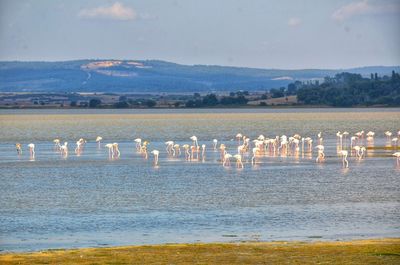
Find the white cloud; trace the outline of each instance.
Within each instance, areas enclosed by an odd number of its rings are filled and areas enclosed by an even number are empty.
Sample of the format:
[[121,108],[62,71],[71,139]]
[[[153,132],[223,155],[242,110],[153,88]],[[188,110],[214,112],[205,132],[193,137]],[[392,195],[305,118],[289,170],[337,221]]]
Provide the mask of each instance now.
[[137,18],[137,15],[134,9],[126,6],[118,2],[116,2],[110,6],[103,6],[90,9],[83,9],[79,12],[78,16],[84,18],[99,18],[103,19],[122,20],[133,20]]
[[293,17],[288,20],[288,25],[292,27],[294,27],[300,25],[302,21],[301,19],[296,17]]
[[399,13],[400,9],[400,5],[398,3],[388,4],[372,4],[367,1],[368,0],[364,0],[359,2],[353,2],[347,5],[345,5],[336,10],[332,15],[332,19],[339,21],[343,21],[347,19],[351,18],[355,16],[371,14],[382,14]]

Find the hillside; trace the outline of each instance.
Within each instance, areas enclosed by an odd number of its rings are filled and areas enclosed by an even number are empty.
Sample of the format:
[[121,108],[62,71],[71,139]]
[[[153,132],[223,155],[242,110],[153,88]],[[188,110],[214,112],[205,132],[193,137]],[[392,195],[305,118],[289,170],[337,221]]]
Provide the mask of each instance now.
[[294,80],[300,80],[321,79],[326,76],[331,76],[344,71],[369,76],[371,72],[389,76],[392,70],[399,71],[400,67],[384,67],[378,66],[348,69],[327,70],[321,69],[290,70],[232,67],[201,65],[182,65],[163,61],[153,60],[77,60],[75,61],[51,62],[0,62],[0,92],[111,92],[122,93],[126,92],[137,93],[178,93],[186,92],[191,93],[196,92],[235,91],[240,90],[259,91],[286,86]]

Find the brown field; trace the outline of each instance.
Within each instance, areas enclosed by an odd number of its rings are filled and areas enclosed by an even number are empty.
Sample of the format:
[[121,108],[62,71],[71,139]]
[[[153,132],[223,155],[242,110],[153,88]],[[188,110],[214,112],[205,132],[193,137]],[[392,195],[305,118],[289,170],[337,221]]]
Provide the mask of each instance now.
[[264,100],[260,100],[250,101],[247,103],[250,105],[258,105],[262,102],[264,102],[268,105],[283,105],[296,104],[297,102],[297,96],[288,96],[286,101],[286,97],[276,98],[272,98]]
[[0,255],[0,264],[121,264],[400,264],[400,238],[389,238],[385,239],[368,240],[306,243],[302,242],[258,242],[230,243],[190,244],[175,244],[102,248],[95,248],[45,251],[30,253],[9,253]]

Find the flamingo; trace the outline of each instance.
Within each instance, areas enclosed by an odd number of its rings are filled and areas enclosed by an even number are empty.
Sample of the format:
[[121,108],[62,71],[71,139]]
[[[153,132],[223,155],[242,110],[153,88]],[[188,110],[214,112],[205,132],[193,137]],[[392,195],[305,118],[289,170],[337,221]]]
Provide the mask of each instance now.
[[308,137],[306,137],[305,140],[307,142],[308,146],[308,152],[311,152],[312,148],[312,144],[313,142],[312,138]]
[[318,162],[320,163],[324,160],[325,156],[324,151],[324,146],[322,145],[317,145],[316,147],[318,150],[318,154],[316,160],[317,164]]
[[86,142],[83,138],[80,138],[76,143],[77,147],[75,148],[75,152],[78,153],[80,153],[83,146]]
[[370,131],[365,135],[368,137],[372,137],[372,139],[375,135],[375,132],[371,131]]
[[239,145],[237,149],[238,153],[239,154],[245,153],[246,147],[245,145],[240,145],[240,147]]
[[140,148],[140,154],[141,152],[144,156],[146,160],[148,158],[147,147],[147,146],[149,143],[148,141],[144,141]]
[[384,134],[386,135],[387,139],[387,141],[390,141],[390,137],[392,136],[392,132],[388,131],[387,130]]
[[120,153],[118,143],[114,143],[112,144],[113,152],[114,156],[119,157],[120,157]]
[[395,138],[392,138],[393,145],[397,147],[398,141],[398,137],[393,137]]
[[60,140],[58,139],[54,139],[53,141],[55,145],[54,146],[55,151],[56,150],[60,150],[61,145],[60,144]]
[[300,149],[299,146],[299,141],[296,137],[295,139],[293,139],[292,143],[294,144],[294,148],[297,153]]
[[193,145],[197,147],[198,145],[198,140],[196,136],[192,136],[189,138],[193,141]]
[[242,161],[242,156],[239,154],[237,154],[233,156],[236,160],[236,164],[237,168],[244,168]]
[[366,138],[369,143],[371,143],[374,139],[375,133],[371,131],[370,131],[366,134],[367,138]]
[[278,151],[284,148],[285,147],[286,149],[286,153],[287,151],[287,146],[288,144],[287,137],[286,135],[282,135],[280,138],[280,145],[278,149]]
[[180,156],[181,154],[180,145],[179,144],[175,144],[173,147],[175,157],[176,156]]
[[230,166],[230,159],[232,156],[231,154],[227,153],[224,155],[223,164],[223,166]]
[[356,157],[358,157],[359,159],[360,155],[360,151],[361,147],[357,145],[352,148],[353,149],[356,151]]
[[252,157],[251,162],[252,160],[252,164],[253,166],[256,162],[255,160],[257,155],[259,154],[260,150],[258,147],[256,147],[252,149],[253,156]]
[[101,146],[101,142],[103,138],[101,136],[97,136],[96,141],[98,144],[98,148],[102,147]]
[[185,158],[188,162],[189,161],[191,160],[191,156],[189,152],[189,145],[187,144],[185,144],[181,147],[183,147],[185,154]]
[[206,145],[204,144],[202,144],[202,159],[204,162],[205,156]]
[[348,151],[344,150],[342,150],[341,152],[340,150],[340,154],[342,157],[342,163],[344,168],[348,168],[349,166],[348,159],[347,161]]
[[220,144],[220,148],[219,146],[221,155],[221,159],[223,162],[224,156],[226,153],[226,149],[225,151],[226,147],[224,144]]
[[318,136],[318,141],[319,145],[322,145],[322,132],[320,132],[316,135]]
[[66,156],[67,154],[68,156],[68,146],[67,148],[68,142],[64,142],[64,143],[60,148],[61,154]]
[[109,158],[112,158],[114,155],[114,151],[113,144],[111,143],[109,143],[104,146],[107,148],[108,148]]
[[243,136],[241,133],[238,133],[236,136],[237,141],[238,139],[238,145],[240,145],[240,141]]
[[363,145],[360,149],[360,154],[359,159],[362,160],[360,159],[364,158],[366,151],[366,149]]
[[362,144],[364,136],[364,131],[363,130],[354,134],[356,135],[358,139],[362,139],[359,141],[361,141],[361,145]]
[[28,145],[29,150],[30,154],[30,155],[32,158],[35,157],[35,144],[31,143],[29,144]]
[[400,152],[396,152],[391,155],[395,156],[397,159],[396,158],[397,161],[397,166],[399,166],[400,164]]
[[136,143],[136,147],[137,151],[140,151],[141,149],[141,145],[142,139],[138,138],[137,138],[133,141]]
[[158,165],[159,151],[157,150],[152,150],[151,152],[154,156],[154,166],[157,166]]
[[341,132],[339,130],[336,135],[337,135],[338,141],[340,148],[340,149],[343,148],[343,134],[339,133]]
[[17,143],[15,144],[17,153],[19,155],[23,154],[22,153],[22,148],[20,143]]
[[218,140],[217,139],[213,139],[213,148],[215,152],[217,149]]
[[166,149],[166,150],[169,155],[174,154],[174,147],[173,149],[174,145],[174,142],[172,141],[167,141],[166,143],[165,141]]

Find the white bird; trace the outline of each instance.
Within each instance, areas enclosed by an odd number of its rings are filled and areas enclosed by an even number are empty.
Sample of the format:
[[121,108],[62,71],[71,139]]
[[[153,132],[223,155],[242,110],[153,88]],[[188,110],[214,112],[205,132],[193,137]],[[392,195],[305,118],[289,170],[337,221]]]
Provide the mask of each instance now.
[[236,164],[237,168],[242,168],[244,167],[242,161],[242,156],[239,154],[237,154],[233,156],[236,160]]
[[104,139],[100,136],[97,136],[96,141],[98,144],[99,149],[101,146],[101,140]]
[[30,151],[30,156],[33,157],[35,156],[35,144],[31,143],[29,145],[28,143],[29,153]]
[[349,164],[347,158],[348,155],[348,151],[344,150],[343,150],[339,152],[342,157],[342,163],[344,168],[348,168],[349,166]]
[[213,148],[215,152],[217,149],[218,140],[217,139],[213,139]]
[[154,156],[154,166],[157,166],[158,165],[159,151],[157,150],[152,150],[151,152]]
[[141,145],[142,139],[138,138],[137,138],[133,141],[136,143],[136,147],[137,151],[140,151],[141,147]]

